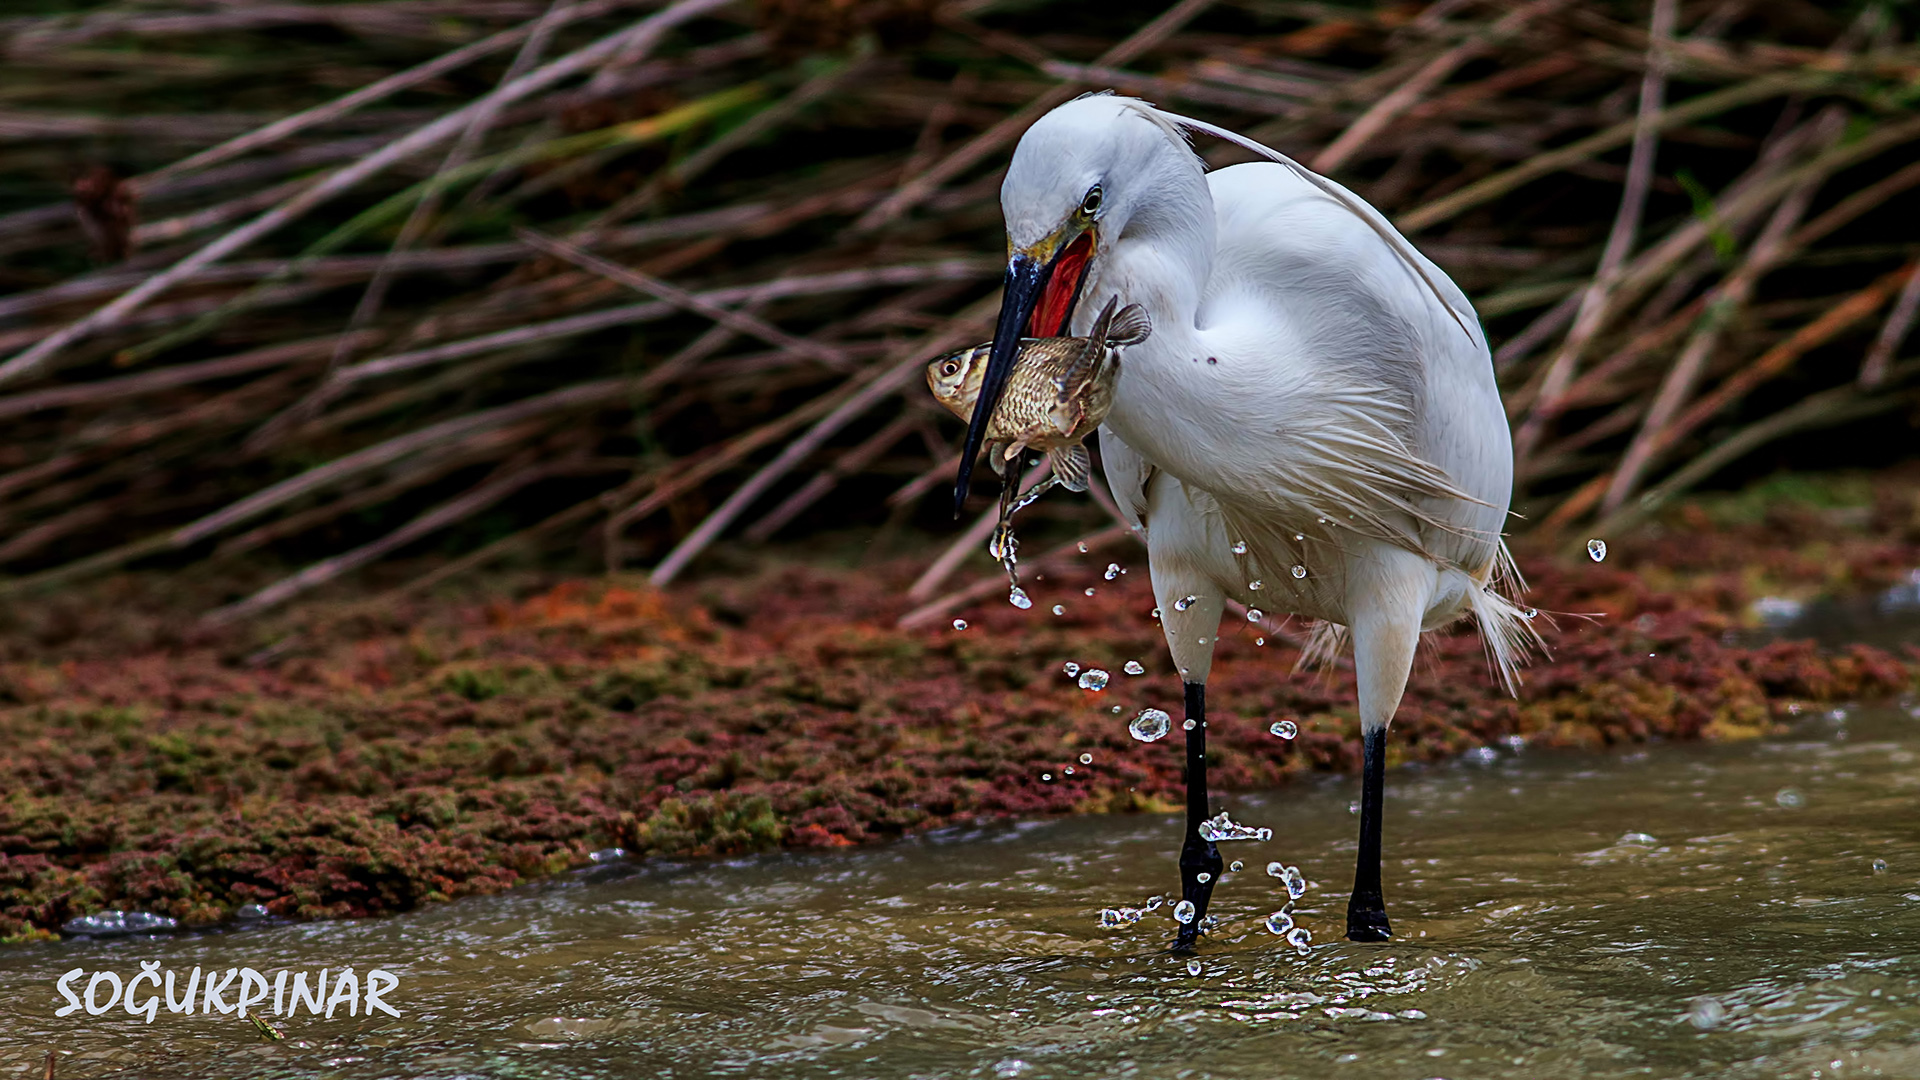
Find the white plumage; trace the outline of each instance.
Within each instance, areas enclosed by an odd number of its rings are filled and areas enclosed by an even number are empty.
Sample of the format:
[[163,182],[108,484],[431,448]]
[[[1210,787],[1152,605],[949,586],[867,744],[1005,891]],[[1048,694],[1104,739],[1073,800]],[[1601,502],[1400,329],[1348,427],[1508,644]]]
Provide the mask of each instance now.
[[[1183,137],[1182,126],[1254,143],[1127,98],[1100,94],[1064,104],[1033,124],[1014,154],[1001,194],[1012,253],[1007,304],[1055,318],[1072,303],[1071,328],[1082,333],[1109,296],[1147,307],[1156,332],[1124,355],[1113,408],[1099,438],[1107,479],[1125,515],[1145,535],[1165,636],[1186,682],[1205,684],[1224,599],[1321,621],[1314,639],[1324,650],[1345,627],[1354,645],[1368,777],[1374,845],[1373,897],[1364,899],[1366,866],[1356,880],[1355,905],[1378,907],[1376,751],[1404,690],[1420,633],[1470,615],[1478,621],[1498,675],[1510,689],[1534,629],[1506,591],[1519,585],[1500,535],[1512,488],[1512,445],[1485,341],[1466,296],[1362,200],[1289,161],[1242,164],[1207,173]],[[1092,234],[1090,259],[1060,257],[1083,234]],[[1056,263],[1083,274],[1079,283],[1052,280]],[[1374,940],[1387,934],[1383,907]]]

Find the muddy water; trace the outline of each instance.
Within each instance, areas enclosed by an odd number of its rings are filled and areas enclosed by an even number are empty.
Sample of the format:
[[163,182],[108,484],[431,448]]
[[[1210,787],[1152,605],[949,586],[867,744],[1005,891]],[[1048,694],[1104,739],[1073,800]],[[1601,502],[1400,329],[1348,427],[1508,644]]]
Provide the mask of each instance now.
[[[1362,947],[1340,939],[1356,819],[1350,780],[1228,799],[1236,819],[1277,829],[1275,840],[1222,845],[1246,870],[1228,875],[1216,897],[1223,923],[1205,944],[1197,971],[1162,950],[1174,927],[1166,908],[1121,931],[1098,929],[1097,911],[1173,887],[1177,821],[1152,816],[1061,820],[942,835],[872,850],[602,868],[542,886],[376,922],[299,925],[159,941],[77,942],[0,949],[0,1076],[39,1075],[45,1047],[60,1049],[59,1076],[520,1077],[1107,1077],[1787,1077],[1920,1076],[1920,718],[1886,708],[1807,717],[1789,737],[1738,746],[1664,746],[1604,756],[1508,752],[1389,778],[1387,890],[1399,941]],[[133,975],[145,959],[175,970],[385,968],[401,978],[387,997],[402,1017],[276,1018],[290,1041],[267,1045],[236,1015],[56,1016],[55,980],[74,966]],[[1286,895],[1263,867],[1275,858],[1300,864],[1311,884],[1297,916],[1315,942],[1299,953],[1262,926]]]

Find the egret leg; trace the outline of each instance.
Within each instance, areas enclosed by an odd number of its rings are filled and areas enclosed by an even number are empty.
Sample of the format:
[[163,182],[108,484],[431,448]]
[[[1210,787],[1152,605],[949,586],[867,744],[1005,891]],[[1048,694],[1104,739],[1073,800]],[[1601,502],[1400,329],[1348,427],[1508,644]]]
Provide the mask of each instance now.
[[1222,873],[1224,864],[1215,844],[1201,835],[1200,828],[1209,816],[1206,761],[1205,683],[1185,682],[1185,716],[1192,724],[1185,731],[1187,767],[1186,779],[1187,807],[1184,838],[1179,861],[1182,884],[1181,898],[1194,904],[1193,918],[1179,928],[1172,950],[1179,953],[1192,952],[1206,914],[1212,892]]
[[1361,942],[1386,941],[1392,936],[1384,904],[1381,879],[1381,831],[1384,800],[1384,778],[1386,727],[1363,731],[1363,770],[1359,848],[1353,891],[1349,902],[1347,935],[1350,940]]
[[1419,639],[1421,616],[1435,583],[1432,568],[1410,553],[1396,551],[1377,553],[1362,585],[1365,602],[1358,606],[1352,626],[1363,749],[1361,820],[1354,888],[1349,902],[1347,937],[1355,942],[1376,942],[1392,937],[1381,888],[1381,845],[1387,728],[1403,696]]

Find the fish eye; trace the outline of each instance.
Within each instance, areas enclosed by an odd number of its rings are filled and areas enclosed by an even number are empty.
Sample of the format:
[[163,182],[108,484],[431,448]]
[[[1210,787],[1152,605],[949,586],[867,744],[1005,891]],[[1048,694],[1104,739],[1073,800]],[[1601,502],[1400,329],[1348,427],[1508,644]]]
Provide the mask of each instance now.
[[1091,215],[1097,212],[1102,204],[1103,192],[1101,185],[1095,183],[1083,197],[1080,207],[1080,212],[1085,215]]
[[952,376],[957,373],[959,366],[957,362],[949,360],[941,368],[941,372],[943,376]]

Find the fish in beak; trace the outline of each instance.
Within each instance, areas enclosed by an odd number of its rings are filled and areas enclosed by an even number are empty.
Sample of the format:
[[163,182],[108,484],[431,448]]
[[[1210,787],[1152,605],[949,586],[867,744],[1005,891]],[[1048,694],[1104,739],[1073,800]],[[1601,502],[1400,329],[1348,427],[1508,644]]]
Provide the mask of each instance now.
[[[1013,251],[1005,274],[1003,298],[981,391],[969,424],[954,493],[954,516],[958,520],[970,488],[972,471],[990,421],[1004,393],[1023,338],[1065,336],[1098,242],[1092,226],[1071,220],[1040,244]],[[1016,473],[1007,482],[1018,483]]]

